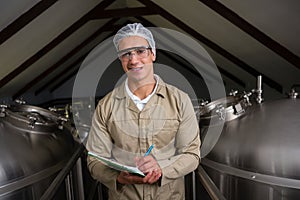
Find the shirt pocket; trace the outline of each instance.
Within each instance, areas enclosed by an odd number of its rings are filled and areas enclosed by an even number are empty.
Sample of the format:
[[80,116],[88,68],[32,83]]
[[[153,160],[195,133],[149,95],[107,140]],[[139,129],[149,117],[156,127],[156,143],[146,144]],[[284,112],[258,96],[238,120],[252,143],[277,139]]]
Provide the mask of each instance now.
[[152,132],[153,142],[156,148],[161,149],[169,145],[174,142],[179,126],[179,121],[176,119],[156,119],[158,120],[153,120],[153,130]]

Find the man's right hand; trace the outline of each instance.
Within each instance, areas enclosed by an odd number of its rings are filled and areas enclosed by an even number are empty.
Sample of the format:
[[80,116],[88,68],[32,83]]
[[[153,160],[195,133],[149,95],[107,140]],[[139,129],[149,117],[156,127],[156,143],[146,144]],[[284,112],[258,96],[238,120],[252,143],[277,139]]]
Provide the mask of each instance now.
[[127,172],[122,171],[117,178],[117,182],[124,185],[127,184],[152,184],[159,180],[161,174],[155,171],[150,171],[152,172],[147,173],[145,177],[141,177],[136,175],[131,174]]

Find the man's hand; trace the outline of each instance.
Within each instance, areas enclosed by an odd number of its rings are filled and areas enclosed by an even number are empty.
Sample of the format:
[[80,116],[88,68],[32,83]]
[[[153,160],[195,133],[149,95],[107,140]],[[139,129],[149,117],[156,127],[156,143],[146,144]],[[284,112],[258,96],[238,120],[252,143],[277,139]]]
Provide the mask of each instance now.
[[162,174],[161,168],[159,166],[156,160],[150,155],[145,157],[137,158],[135,159],[137,167],[147,176],[143,177],[142,177],[128,173],[129,172],[120,172],[119,176],[117,178],[118,183],[123,184],[152,184],[158,181]]
[[[153,156],[149,155],[150,156],[140,157],[139,157],[135,159],[136,163],[136,166],[145,174],[147,174],[145,178],[149,178],[147,180],[147,183],[152,184],[159,180],[159,179],[162,175],[162,171],[160,167],[157,162]],[[150,175],[152,176],[147,176]]]

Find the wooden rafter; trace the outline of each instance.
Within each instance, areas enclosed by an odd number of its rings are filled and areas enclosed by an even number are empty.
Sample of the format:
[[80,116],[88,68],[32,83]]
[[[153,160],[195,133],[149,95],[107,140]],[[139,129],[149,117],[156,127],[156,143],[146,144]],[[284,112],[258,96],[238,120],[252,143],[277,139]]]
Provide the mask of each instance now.
[[234,12],[228,8],[218,1],[214,0],[198,0],[219,14],[225,18],[252,37],[271,50],[276,53],[290,63],[299,69],[300,69],[300,57],[293,53],[285,47],[252,25]]
[[108,28],[108,26],[112,26],[112,24],[116,22],[119,19],[110,19],[105,25],[101,27],[93,34],[76,47],[71,51],[64,56],[57,62],[42,73],[27,84],[21,89],[16,93],[13,95],[13,99],[14,99],[18,97],[27,91],[32,87],[41,81],[45,77],[56,70],[58,68],[65,62],[74,55],[78,52],[85,46],[92,41],[100,34],[105,30],[109,29]]
[[272,88],[273,88],[282,94],[283,90],[283,89],[281,85],[267,76],[259,72],[255,69],[240,59],[230,53],[220,46],[210,40],[177,18],[175,17],[164,9],[159,6],[152,1],[148,0],[137,0],[147,6],[149,9],[154,10],[159,13],[162,17],[166,19],[189,34],[203,43],[227,59],[236,64],[236,65],[244,70],[250,74],[256,77],[261,74],[264,78],[264,82]]
[[123,8],[117,9],[105,10],[101,12],[94,13],[91,17],[93,19],[98,19],[113,18],[117,18],[132,17],[149,15],[153,15],[158,14],[158,13],[145,7],[137,7],[135,8]]
[[16,33],[29,23],[31,21],[42,13],[58,1],[56,0],[45,0],[41,1],[35,5],[30,9],[15,20],[0,32],[0,45]]
[[[73,49],[69,54],[68,52],[68,57],[65,59],[68,59],[73,55],[78,52],[81,48],[91,42],[101,34],[106,31],[113,31],[114,29],[114,25],[113,25],[117,19],[113,19],[111,20],[110,20],[87,39],[79,45]],[[41,87],[35,91],[35,95],[37,95],[57,80],[69,71],[73,69],[74,67],[75,66],[82,62],[84,59],[88,54],[87,52],[86,54],[85,54],[79,58],[74,62],[68,66],[61,72],[56,76],[54,77],[49,81]],[[61,59],[61,62],[63,62],[63,59]],[[58,65],[59,67],[62,63]],[[43,75],[40,76],[43,77]]]
[[[246,87],[246,86],[245,82],[235,76],[231,73],[225,70],[221,67],[217,65],[216,67],[217,67],[221,74],[225,75],[227,77],[232,80],[236,83],[244,88]],[[137,17],[138,20],[142,21],[145,26],[149,26],[153,27],[157,26],[155,25],[143,17]],[[190,71],[194,74],[198,74],[198,72],[194,70]],[[190,52],[194,52],[192,51],[194,50],[189,48],[188,51]],[[176,61],[177,59],[173,58],[170,59],[175,60],[177,63],[178,61]],[[184,64],[185,65],[181,65],[186,67],[190,68]],[[169,54],[164,54],[167,56],[169,56]],[[183,43],[182,45],[184,45]],[[182,62],[181,64],[183,64]]]
[[7,75],[2,79],[0,81],[0,88],[1,88],[14,78],[17,76],[29,67],[47,53],[55,47],[61,42],[69,36],[83,25],[88,21],[90,20],[90,15],[92,15],[95,13],[100,12],[100,10],[103,10],[112,3],[114,2],[110,0],[103,0],[102,2],[98,4],[98,5],[85,15],[73,24],[62,33],[54,39],[39,51],[24,62],[18,67]]

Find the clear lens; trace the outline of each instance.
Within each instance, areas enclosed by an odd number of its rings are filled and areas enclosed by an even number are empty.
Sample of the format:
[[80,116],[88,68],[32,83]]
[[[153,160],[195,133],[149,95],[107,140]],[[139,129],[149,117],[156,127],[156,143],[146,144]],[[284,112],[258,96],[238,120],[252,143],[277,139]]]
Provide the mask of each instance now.
[[130,57],[133,55],[137,56],[137,58],[145,58],[149,56],[149,52],[148,50],[152,48],[148,47],[133,47],[135,48],[131,48],[123,50],[119,52],[118,53],[119,58],[123,61],[127,61],[132,58]]

